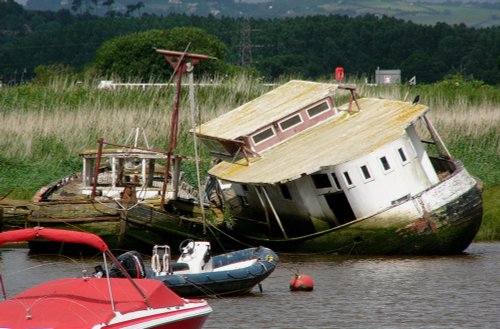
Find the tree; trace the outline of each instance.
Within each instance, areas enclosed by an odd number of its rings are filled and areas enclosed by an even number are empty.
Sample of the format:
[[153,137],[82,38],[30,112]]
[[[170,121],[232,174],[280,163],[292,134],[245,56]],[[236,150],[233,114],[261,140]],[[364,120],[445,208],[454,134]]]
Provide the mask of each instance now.
[[404,74],[408,75],[408,78],[415,75],[420,82],[427,82],[425,83],[436,81],[440,79],[447,73],[447,69],[445,65],[441,62],[437,60],[432,56],[424,52],[420,51],[417,51],[412,54],[405,60],[401,63],[401,68]]
[[127,5],[126,16],[128,16],[134,12],[136,11],[139,13],[138,17],[140,14],[140,9],[144,7],[144,3],[141,1],[135,4]]
[[99,14],[98,13],[98,10],[99,0],[91,0],[92,5],[93,4],[95,11],[95,15]]
[[46,84],[50,82],[59,78],[71,76],[74,72],[74,68],[70,66],[65,65],[61,64],[55,64],[51,65],[38,65],[34,70],[36,75],[32,82],[40,84]]
[[82,0],[73,0],[71,4],[71,9],[75,12],[79,11],[81,8],[82,4]]
[[112,13],[112,7],[114,3],[114,0],[103,0],[102,5],[104,7],[108,7],[108,9],[106,13],[106,15],[111,15]]
[[227,51],[226,47],[220,40],[200,29],[191,27],[181,27],[168,30],[152,30],[114,38],[104,43],[96,52],[96,59],[92,66],[98,72],[108,77],[118,77],[122,79],[129,79],[145,81],[167,80],[173,70],[163,57],[155,52],[154,48],[182,51],[190,44],[188,52],[199,53],[211,56],[217,57],[220,61],[203,61],[195,67],[202,73],[210,74],[223,71],[225,66],[223,62]]
[[279,55],[264,59],[258,62],[256,66],[259,71],[263,74],[265,78],[271,80],[278,77],[289,76],[296,78],[302,75],[302,70],[305,64],[304,61],[304,57],[298,54],[289,54],[285,55]]

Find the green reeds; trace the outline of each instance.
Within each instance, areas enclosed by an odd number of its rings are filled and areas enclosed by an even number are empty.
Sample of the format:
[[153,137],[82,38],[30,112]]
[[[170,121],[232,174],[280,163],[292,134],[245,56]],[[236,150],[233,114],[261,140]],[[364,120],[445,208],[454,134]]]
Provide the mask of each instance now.
[[[81,164],[77,154],[84,149],[97,148],[97,140],[102,137],[106,141],[120,144],[124,143],[136,127],[143,127],[150,147],[154,149],[166,149],[170,127],[170,116],[173,107],[174,85],[168,87],[130,88],[121,87],[114,90],[97,89],[99,80],[87,79],[80,82],[68,77],[59,77],[43,85],[35,83],[14,87],[4,87],[0,92],[0,196],[12,190],[10,197],[28,199],[42,186],[80,169]],[[421,102],[431,108],[430,117],[452,154],[464,162],[469,172],[482,180],[487,190],[500,185],[499,129],[500,125],[500,89],[475,83],[471,84],[441,83],[430,86],[409,87],[405,86],[373,86],[353,81],[360,97],[377,97],[412,100],[419,93]],[[206,122],[274,88],[250,76],[240,75],[233,77],[202,80],[196,88],[197,123]],[[182,92],[178,152],[192,158],[193,153],[187,85]],[[194,163],[186,160],[184,170],[194,178]],[[201,148],[204,168],[208,168],[210,161],[207,150]],[[496,213],[485,215],[485,221],[500,221],[500,214]],[[483,235],[500,237],[499,231]],[[133,143],[129,137],[128,144]]]

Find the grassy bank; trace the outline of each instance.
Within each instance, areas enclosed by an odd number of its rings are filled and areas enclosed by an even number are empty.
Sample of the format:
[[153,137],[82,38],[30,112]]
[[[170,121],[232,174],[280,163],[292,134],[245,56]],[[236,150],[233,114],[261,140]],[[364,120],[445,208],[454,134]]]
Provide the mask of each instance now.
[[[81,169],[81,164],[77,153],[84,149],[97,147],[97,139],[101,137],[110,142],[125,143],[135,127],[143,127],[151,148],[166,149],[173,99],[173,87],[167,88],[97,90],[97,81],[90,80],[77,83],[69,79],[60,78],[44,85],[30,84],[14,88],[0,89],[0,146],[2,150],[0,157],[0,196],[10,192],[10,198],[28,199],[42,186]],[[491,87],[453,81],[428,86],[408,87],[378,87],[358,85],[359,96],[369,96],[411,100],[419,93],[421,102],[431,107],[430,117],[452,154],[463,161],[470,173],[480,178],[485,186],[485,211],[484,224],[479,237],[484,240],[500,240],[500,210],[498,205],[500,198],[500,151],[499,146],[500,106],[500,91]],[[217,86],[197,87],[196,93],[198,114],[197,122],[205,122],[273,88],[247,76],[240,76],[220,82]],[[180,126],[179,152],[192,157],[192,142],[188,131],[191,126],[186,87],[183,93]],[[206,150],[202,149],[205,167],[209,162]],[[194,165],[186,162],[186,172],[192,172]]]

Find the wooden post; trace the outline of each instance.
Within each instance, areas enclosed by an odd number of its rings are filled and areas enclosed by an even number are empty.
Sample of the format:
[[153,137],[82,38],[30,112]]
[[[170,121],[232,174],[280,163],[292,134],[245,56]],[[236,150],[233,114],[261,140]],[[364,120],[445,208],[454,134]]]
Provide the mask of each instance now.
[[2,206],[0,206],[0,232],[3,232],[3,228],[4,216],[4,207]]
[[288,239],[288,237],[286,233],[279,217],[273,206],[269,197],[266,191],[264,186],[262,186],[262,190],[269,204],[279,226],[285,238]]
[[182,156],[174,156],[173,161],[172,179],[173,195],[173,199],[176,200],[178,196],[179,190],[180,181],[181,177],[180,178]]
[[265,213],[265,217],[268,228],[268,233],[271,234],[271,229],[269,217],[268,211],[265,203],[259,191],[258,186],[254,186],[256,193],[263,208]]
[[435,129],[432,123],[428,117],[426,112],[423,116],[423,118],[432,137],[434,141],[438,147],[438,151],[440,154],[440,156],[447,157],[448,159],[452,159],[453,158],[451,154],[448,150],[444,143]]
[[95,173],[92,191],[91,195],[91,199],[94,200],[96,195],[97,182],[98,180],[99,171],[101,160],[103,145],[104,141],[101,137],[98,141],[99,144],[97,157],[97,161],[95,169]]
[[153,183],[155,171],[155,159],[150,159],[148,163],[148,168],[149,172],[146,186],[149,187],[153,186]]
[[209,56],[198,54],[191,54],[186,52],[191,43],[189,43],[184,52],[178,52],[159,49],[154,49],[158,53],[164,55],[166,61],[171,65],[174,70],[174,72],[177,76],[175,97],[174,100],[174,108],[172,113],[170,130],[167,157],[167,161],[161,199],[162,206],[165,206],[165,199],[166,187],[168,180],[170,165],[174,149],[176,150],[178,130],[178,115],[180,102],[181,84],[182,76],[188,70],[188,65],[195,65],[202,59],[216,59]]

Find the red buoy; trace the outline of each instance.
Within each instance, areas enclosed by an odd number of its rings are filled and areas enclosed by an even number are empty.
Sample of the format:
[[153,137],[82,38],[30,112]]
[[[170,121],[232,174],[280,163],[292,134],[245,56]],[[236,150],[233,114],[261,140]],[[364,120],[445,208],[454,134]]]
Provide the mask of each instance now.
[[290,282],[290,286],[289,286],[291,291],[312,291],[314,286],[313,280],[310,276],[303,274],[296,274],[291,278]]

